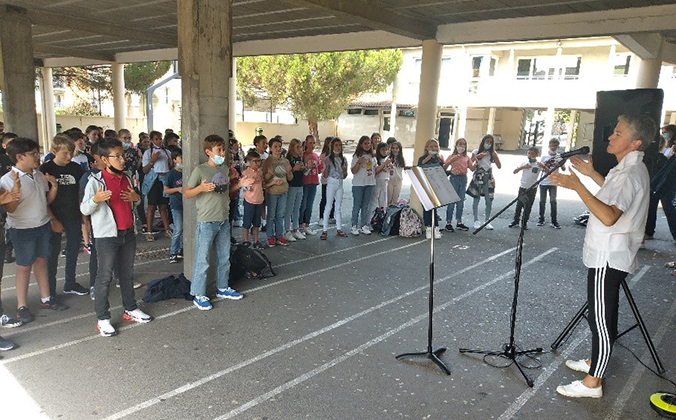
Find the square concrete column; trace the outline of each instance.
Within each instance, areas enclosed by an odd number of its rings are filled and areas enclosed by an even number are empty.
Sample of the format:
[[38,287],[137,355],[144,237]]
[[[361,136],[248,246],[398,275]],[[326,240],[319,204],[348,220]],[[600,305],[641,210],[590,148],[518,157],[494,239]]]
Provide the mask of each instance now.
[[[212,134],[221,135],[227,142],[229,125],[230,79],[232,72],[232,27],[231,0],[177,0],[178,20],[178,40],[179,72],[182,78],[182,100],[181,123],[184,168],[186,180],[197,165],[207,160],[202,147],[202,142],[205,137]],[[195,199],[184,201],[184,271],[187,277],[191,277],[195,240],[196,212]]]
[[111,65],[112,75],[113,101],[114,111],[114,127],[116,131],[126,127],[126,112],[127,110],[125,94],[124,69],[124,64],[120,63],[114,63]]
[[636,89],[645,88],[657,88],[661,71],[662,61],[662,53],[665,40],[661,39],[654,59],[640,59],[638,67],[636,82]]
[[38,127],[35,96],[35,68],[34,64],[31,23],[25,9],[6,5],[0,5],[0,72],[1,78],[0,88],[3,93],[2,98],[4,114],[5,131],[15,133],[20,136],[38,140]]

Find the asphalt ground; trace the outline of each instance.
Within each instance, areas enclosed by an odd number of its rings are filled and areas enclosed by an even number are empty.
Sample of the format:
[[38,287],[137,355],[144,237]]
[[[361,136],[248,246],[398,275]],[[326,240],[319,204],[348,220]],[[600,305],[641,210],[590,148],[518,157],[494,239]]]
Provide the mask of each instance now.
[[[518,230],[507,227],[514,213],[510,208],[494,222],[494,231],[446,233],[435,245],[434,346],[448,347],[442,358],[452,371],[447,377],[428,359],[394,360],[398,353],[427,350],[429,240],[374,236],[339,238],[332,229],[326,242],[315,237],[266,251],[278,276],[263,280],[243,280],[231,285],[247,295],[242,301],[215,300],[213,311],[200,312],[189,301],[175,300],[139,305],[156,320],[144,325],[123,323],[119,289],[111,289],[112,320],[120,335],[109,339],[96,335],[92,301],[87,297],[59,296],[71,309],[57,313],[38,309],[38,291],[34,284],[29,288],[29,303],[38,319],[17,329],[0,329],[0,335],[17,343],[19,348],[0,354],[0,419],[8,419],[374,419],[659,419],[649,406],[648,396],[659,389],[674,392],[676,388],[647,370],[630,352],[654,370],[655,366],[637,328],[618,340],[614,348],[601,400],[571,400],[558,395],[554,388],[584,376],[564,366],[566,358],[586,358],[590,351],[589,331],[584,319],[556,353],[548,350],[585,301],[586,271],[580,259],[585,230],[571,222],[584,208],[573,195],[559,190],[559,230],[534,226],[534,216],[525,237],[515,334],[520,349],[543,348],[544,352],[523,361],[536,384],[530,389],[515,366],[493,367],[479,356],[459,354],[458,348],[500,350],[509,339],[509,320],[514,288],[513,271]],[[674,380],[676,312],[675,279],[663,265],[674,258],[674,245],[661,212],[656,236],[639,253],[640,269],[627,280],[669,378]],[[183,271],[180,264],[168,265],[168,238],[149,244],[139,235],[135,280],[143,282]],[[510,172],[524,157],[505,154],[497,179],[494,213],[513,199],[519,179]],[[5,308],[15,305],[14,264],[6,264],[2,287]],[[620,330],[635,324],[633,316],[621,292]],[[88,285],[87,254],[78,259],[78,282]],[[343,213],[349,216],[352,198],[347,187]],[[472,222],[470,197],[465,206],[465,223]],[[504,361],[488,357],[487,362],[505,365]],[[59,288],[64,280],[61,260]],[[136,291],[139,302],[145,290]]]

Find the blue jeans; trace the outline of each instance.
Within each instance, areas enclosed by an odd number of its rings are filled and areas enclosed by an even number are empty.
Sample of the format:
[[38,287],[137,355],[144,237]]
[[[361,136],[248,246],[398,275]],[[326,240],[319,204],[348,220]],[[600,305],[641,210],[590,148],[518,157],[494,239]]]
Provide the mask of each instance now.
[[[370,202],[371,196],[375,188],[374,184],[367,186],[352,186],[353,201],[353,205],[351,222],[352,226],[363,226],[370,223],[370,216],[368,210]],[[361,225],[358,224],[360,213],[361,213]]]
[[173,219],[173,234],[171,239],[171,243],[170,254],[175,255],[179,253],[183,248],[183,210],[178,210],[172,209],[171,211]]
[[271,194],[267,192],[265,194],[265,199],[267,207],[267,217],[266,221],[267,225],[267,230],[267,238],[283,236],[284,232],[283,225],[286,208],[287,194]]
[[287,195],[287,199],[286,212],[284,220],[284,224],[285,230],[291,230],[291,223],[293,223],[293,228],[296,229],[299,227],[299,223],[300,209],[302,203],[303,191],[303,187],[301,186],[295,187],[290,185]]
[[453,175],[453,173],[450,177],[451,184],[458,195],[461,201],[447,205],[446,218],[447,223],[453,222],[452,221],[454,209],[456,213],[456,219],[458,222],[462,221],[462,216],[464,208],[464,203],[466,191],[467,183],[467,175]]
[[314,201],[316,195],[317,185],[312,184],[310,185],[303,185],[303,195],[301,204],[300,209],[300,213],[299,224],[309,224],[311,219]]
[[[481,187],[480,194],[482,191],[484,195],[485,205],[485,221],[489,219],[491,215],[492,209],[492,198],[489,197],[489,189],[488,182],[484,182]],[[478,216],[478,212],[479,202],[482,195],[477,195],[473,200],[473,210],[474,222],[479,220]]]
[[214,254],[214,262],[216,266],[215,274],[217,287],[220,289],[228,289],[230,269],[230,228],[228,219],[221,222],[198,222],[196,227],[195,248],[191,282],[191,294],[194,296],[205,296],[207,283],[207,271],[209,267],[209,252],[213,244]]

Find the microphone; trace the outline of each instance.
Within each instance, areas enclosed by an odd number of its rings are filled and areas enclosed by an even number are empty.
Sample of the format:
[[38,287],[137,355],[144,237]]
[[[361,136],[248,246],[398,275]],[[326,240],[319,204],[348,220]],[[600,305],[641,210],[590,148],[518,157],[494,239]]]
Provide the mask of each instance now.
[[562,159],[567,159],[573,156],[578,155],[585,155],[589,154],[590,150],[591,149],[587,146],[586,146],[581,147],[581,148],[567,152],[561,154],[558,156]]

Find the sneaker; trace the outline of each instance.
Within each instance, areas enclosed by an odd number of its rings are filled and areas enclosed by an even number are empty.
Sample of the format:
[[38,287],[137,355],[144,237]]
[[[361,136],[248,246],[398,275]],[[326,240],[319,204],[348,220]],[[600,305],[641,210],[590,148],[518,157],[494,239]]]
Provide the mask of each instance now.
[[303,233],[306,235],[314,236],[317,235],[317,231],[314,230],[308,226],[306,226]]
[[92,301],[96,300],[95,299],[95,287],[91,285],[89,294]]
[[253,248],[257,250],[261,250],[265,249],[265,247],[260,241],[256,241],[253,247]]
[[231,236],[230,241],[232,246],[233,245],[237,245],[237,243],[238,243],[236,238]]
[[586,360],[566,360],[565,365],[572,370],[585,373],[589,373],[590,366],[586,363]]
[[169,260],[169,264],[171,264],[178,263],[179,261],[178,256],[174,254],[171,254]]
[[454,232],[455,231],[451,222],[447,223],[444,229],[447,231],[452,232]]
[[179,249],[178,253],[175,255],[177,255],[179,259],[183,259],[184,250],[183,249]]
[[294,237],[299,240],[303,240],[307,238],[306,237],[300,230],[296,230],[293,234]]
[[149,232],[146,225],[143,225],[142,229],[142,233],[145,234],[151,233],[152,235],[160,233],[160,231],[156,229],[153,229],[153,230]]
[[122,319],[125,321],[135,322],[142,323],[146,323],[151,322],[154,318],[141,310],[141,309],[137,308],[130,311],[125,309]]
[[0,351],[6,351],[11,350],[15,348],[15,344],[12,342],[1,337],[0,338]]
[[320,218],[318,221],[318,225],[321,226],[323,226],[323,218]]
[[42,308],[57,311],[62,311],[68,309],[68,306],[61,304],[57,302],[55,297],[51,296],[47,302],[40,302],[40,305]]
[[20,326],[23,325],[23,322],[14,318],[9,317],[7,314],[2,314],[0,317],[0,325],[5,328],[15,328]]
[[461,223],[457,223],[456,225],[456,229],[462,231],[467,231],[470,229],[467,226]]
[[426,227],[426,239],[431,239],[432,237],[432,228],[430,227]]
[[200,310],[207,311],[205,310],[210,310],[214,307],[210,304],[208,297],[204,296],[196,296],[193,300],[194,305]]
[[434,230],[434,238],[437,239],[441,239],[442,236],[441,231],[439,227],[435,227]]
[[266,225],[262,225],[260,228],[260,232],[266,233],[265,232],[267,231],[267,227]]
[[356,225],[351,227],[351,234],[357,236],[360,234],[360,230],[358,229]]
[[517,221],[513,221],[507,226],[510,228],[514,228],[519,226],[519,222]]
[[557,387],[556,390],[559,394],[570,397],[575,398],[587,397],[588,398],[601,398],[603,395],[602,386],[595,388],[589,388],[583,384],[581,380],[576,381],[568,385],[562,385]]
[[541,219],[541,220],[538,221],[536,225],[536,226],[540,227],[544,226],[545,222],[545,221]]
[[330,218],[329,220],[329,224],[336,224],[336,219],[334,218]]
[[368,225],[364,225],[361,229],[361,233],[366,234],[364,235],[369,235],[371,234],[371,230],[369,226]]
[[488,230],[494,230],[494,228],[490,223],[488,224],[487,224],[485,228]]
[[241,246],[247,248],[251,247],[251,242],[249,241],[245,241],[243,242],[242,242]]
[[477,221],[474,222],[473,227],[475,229],[476,229],[480,228],[482,224],[481,222],[477,220]]
[[296,242],[297,240],[293,233],[294,232],[288,231],[284,234],[283,238],[288,242]]
[[275,238],[273,237],[269,237],[267,241],[268,245],[270,248],[275,246],[276,244]]
[[64,288],[63,294],[72,294],[80,296],[84,296],[89,294],[89,290],[86,288],[77,283],[74,284],[74,285],[68,288]]
[[222,298],[234,300],[239,300],[243,298],[244,296],[243,294],[229,287],[225,289],[218,289],[217,293],[217,297]]
[[10,254],[7,254],[4,259],[5,263],[10,264],[8,263],[12,263],[16,260],[15,257]]
[[139,282],[134,282],[133,285],[133,289],[138,289],[143,287],[143,284]]
[[115,329],[112,325],[109,319],[105,319],[103,320],[98,320],[96,328],[100,335],[104,337],[111,337],[117,335],[117,331]]
[[92,247],[91,244],[85,244],[83,248],[83,252],[86,254],[91,255],[92,251]]
[[31,322],[35,319],[34,318],[27,306],[23,306],[17,309],[16,319],[20,320],[23,324],[26,324]]
[[560,225],[557,223],[551,223],[550,226],[555,229],[561,229]]
[[[283,246],[287,246],[289,245],[289,241],[283,236],[281,236],[281,235],[277,237],[277,244]],[[294,240],[295,242],[295,239]]]
[[66,257],[66,249],[63,249],[60,254],[61,257]]

